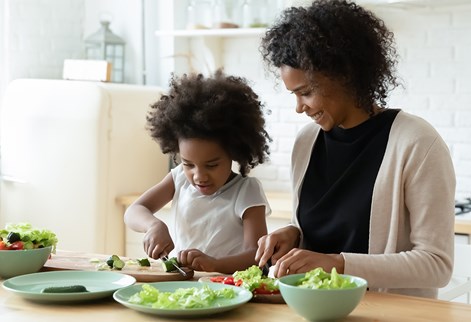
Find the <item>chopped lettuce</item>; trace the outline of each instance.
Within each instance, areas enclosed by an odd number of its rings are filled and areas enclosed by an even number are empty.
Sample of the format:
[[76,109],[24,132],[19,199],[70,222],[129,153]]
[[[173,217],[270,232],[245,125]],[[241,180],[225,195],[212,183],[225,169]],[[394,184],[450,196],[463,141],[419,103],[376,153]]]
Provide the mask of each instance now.
[[324,289],[338,289],[353,288],[357,286],[356,283],[347,277],[343,277],[336,272],[335,266],[330,273],[326,272],[321,268],[317,268],[306,273],[305,272],[305,277],[301,278],[298,282],[298,286],[303,288]]
[[200,288],[195,287],[187,288],[179,288],[172,292],[163,292],[149,284],[143,284],[141,291],[132,295],[129,300],[130,303],[148,306],[153,308],[166,309],[184,309],[207,308],[213,306],[218,299],[230,299],[236,296],[234,289],[228,287],[216,290],[204,285]]
[[256,265],[252,265],[252,266],[242,271],[237,271],[232,275],[235,281],[242,280],[242,287],[252,292],[256,289],[263,287],[266,291],[275,291],[279,290],[278,281],[277,279],[271,278],[263,275],[262,270]]
[[5,242],[9,233],[12,232],[18,233],[24,245],[23,248],[28,249],[38,248],[52,246],[54,253],[58,241],[57,236],[52,231],[44,229],[39,229],[33,228],[30,223],[21,223],[15,224],[9,223],[5,225],[5,229],[0,230],[0,238]]

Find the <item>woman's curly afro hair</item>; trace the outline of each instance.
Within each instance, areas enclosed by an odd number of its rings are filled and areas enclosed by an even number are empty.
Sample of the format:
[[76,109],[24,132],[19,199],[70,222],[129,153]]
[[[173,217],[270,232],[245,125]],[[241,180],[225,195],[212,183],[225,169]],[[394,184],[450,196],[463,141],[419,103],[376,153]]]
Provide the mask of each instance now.
[[201,74],[186,74],[180,77],[172,75],[169,83],[170,87],[169,93],[161,96],[160,100],[153,104],[147,116],[147,126],[153,139],[158,142],[163,153],[171,153],[175,157],[179,150],[179,140],[194,138],[211,140],[221,145],[233,160],[239,164],[239,171],[242,176],[246,176],[251,169],[267,160],[269,153],[269,143],[271,139],[265,129],[265,121],[263,113],[263,106],[258,97],[249,86],[244,78],[225,75],[222,70],[218,70],[211,77],[206,77]]
[[285,10],[271,28],[266,32],[261,45],[261,52],[264,60],[268,66],[280,67],[284,65],[307,71],[311,77],[315,71],[339,81],[356,97],[358,107],[362,108],[371,114],[375,104],[381,107],[386,107],[386,99],[390,91],[399,85],[395,76],[397,57],[393,33],[388,30],[383,21],[370,12],[352,2],[340,0],[317,0],[309,7],[292,7]]

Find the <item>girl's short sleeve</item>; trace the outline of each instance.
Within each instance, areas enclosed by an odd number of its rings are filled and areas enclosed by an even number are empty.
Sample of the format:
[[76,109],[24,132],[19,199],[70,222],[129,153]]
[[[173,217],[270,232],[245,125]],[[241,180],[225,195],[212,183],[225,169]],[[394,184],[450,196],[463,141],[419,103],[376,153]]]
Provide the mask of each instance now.
[[246,177],[244,182],[240,187],[239,192],[237,196],[235,204],[235,209],[236,213],[241,219],[245,211],[249,208],[256,206],[265,206],[265,215],[269,216],[272,212],[265,194],[261,183],[258,179],[251,177]]

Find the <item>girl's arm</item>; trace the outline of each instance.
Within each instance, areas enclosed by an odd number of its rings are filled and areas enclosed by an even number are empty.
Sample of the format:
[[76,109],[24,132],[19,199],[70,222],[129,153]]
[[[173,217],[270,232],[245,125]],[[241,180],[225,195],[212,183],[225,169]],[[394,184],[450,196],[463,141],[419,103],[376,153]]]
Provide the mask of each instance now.
[[163,223],[160,219],[156,218],[154,214],[172,200],[175,190],[172,174],[169,172],[164,178],[163,180],[145,192],[126,209],[124,216],[124,221],[128,227],[137,232],[147,232],[152,225],[159,223]]

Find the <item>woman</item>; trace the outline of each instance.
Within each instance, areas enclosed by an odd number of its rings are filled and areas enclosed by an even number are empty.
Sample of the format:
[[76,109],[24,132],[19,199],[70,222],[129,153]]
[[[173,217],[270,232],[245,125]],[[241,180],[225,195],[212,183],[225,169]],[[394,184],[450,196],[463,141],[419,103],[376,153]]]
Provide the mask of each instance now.
[[435,130],[424,120],[400,110],[386,108],[387,94],[399,84],[394,75],[396,60],[393,35],[374,14],[351,2],[338,0],[326,1],[314,1],[309,8],[287,8],[278,21],[267,32],[262,42],[262,54],[267,63],[278,70],[286,88],[296,96],[296,112],[305,114],[313,120],[298,133],[292,156],[292,177],[294,201],[294,214],[292,224],[259,239],[256,259],[261,267],[270,259],[274,265],[274,276],[305,272],[317,267],[362,277],[368,280],[370,290],[398,293],[436,298],[438,288],[446,285],[450,279],[453,265],[455,176],[451,158],[446,144]]

